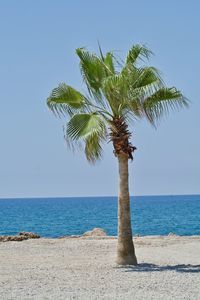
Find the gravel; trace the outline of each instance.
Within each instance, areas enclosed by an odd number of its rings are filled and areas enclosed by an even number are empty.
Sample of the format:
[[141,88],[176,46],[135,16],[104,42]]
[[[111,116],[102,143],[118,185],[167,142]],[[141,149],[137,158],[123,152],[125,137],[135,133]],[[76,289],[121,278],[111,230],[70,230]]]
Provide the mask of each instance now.
[[133,267],[120,267],[115,264],[115,258],[117,241],[115,237],[109,238],[91,238],[84,237],[56,239],[46,239],[28,240],[20,242],[14,242],[0,243],[0,300],[9,299],[15,300],[30,299],[52,299],[56,300],[77,299],[121,299],[125,300],[129,299],[140,300],[162,299],[166,300],[171,299],[182,299],[195,300],[200,299],[200,236],[186,237],[171,236],[165,237],[153,236],[151,237],[138,237],[134,239],[139,266]]

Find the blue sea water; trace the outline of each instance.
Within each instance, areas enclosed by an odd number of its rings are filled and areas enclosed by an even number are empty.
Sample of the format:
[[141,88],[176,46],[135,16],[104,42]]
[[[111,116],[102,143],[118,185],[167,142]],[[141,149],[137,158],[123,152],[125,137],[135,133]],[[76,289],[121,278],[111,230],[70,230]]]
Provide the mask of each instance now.
[[[65,235],[79,235],[96,227],[100,227],[106,230],[109,235],[117,235],[117,197],[89,197],[87,198],[65,198],[9,199],[0,199],[0,235],[15,235],[22,231],[29,231],[37,233],[45,237],[57,237]],[[166,235],[170,232],[180,235],[200,235],[200,195],[184,195],[182,196],[141,196],[131,197],[132,221],[133,234],[146,235]]]

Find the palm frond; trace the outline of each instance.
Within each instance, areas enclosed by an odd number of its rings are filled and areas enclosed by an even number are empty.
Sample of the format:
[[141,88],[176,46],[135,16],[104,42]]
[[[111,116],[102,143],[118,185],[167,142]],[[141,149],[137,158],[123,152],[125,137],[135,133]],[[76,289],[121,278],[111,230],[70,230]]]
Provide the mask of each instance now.
[[78,114],[74,115],[68,123],[66,127],[66,131],[65,138],[70,148],[73,149],[73,144],[77,145],[77,142],[82,145],[81,148],[84,147],[85,149],[86,158],[91,162],[94,162],[101,157],[101,150],[102,152],[101,144],[106,138],[106,126],[101,116],[95,113],[91,113],[89,114]]
[[115,58],[112,52],[107,52],[105,56],[104,55],[101,47],[98,41],[98,45],[100,54],[100,59],[103,64],[105,68],[105,72],[108,76],[115,73],[114,60]]
[[163,86],[163,82],[159,72],[156,68],[152,67],[144,67],[146,68],[141,68],[134,70],[131,72],[129,74],[132,87],[133,88],[139,88],[146,87],[146,86],[154,84],[154,83],[159,84],[160,87]]
[[107,52],[105,58],[104,57],[104,62],[108,69],[109,69],[109,73],[111,73],[108,75],[115,74],[115,68],[114,61],[114,57],[112,53],[113,52]]
[[164,84],[161,77],[160,72],[156,68],[152,67],[147,67],[137,68],[132,65],[129,65],[122,69],[121,74],[123,75],[124,97],[121,98],[121,114],[129,112],[128,115],[134,119],[143,117],[143,100],[149,97],[161,88],[163,88]]
[[143,105],[144,113],[148,120],[154,125],[156,125],[156,122],[159,121],[161,117],[169,112],[169,109],[173,109],[172,110],[181,108],[186,107],[188,107],[188,102],[187,98],[184,97],[181,92],[176,89],[175,87],[169,88],[164,87],[166,88],[161,88],[159,89],[153,94],[145,99],[144,98]]
[[57,115],[66,114],[71,116],[76,112],[80,110],[84,110],[86,106],[86,98],[79,92],[70,86],[66,85],[65,83],[61,83],[58,87],[54,88],[47,100],[47,104],[50,109]]
[[98,45],[100,54],[101,60],[104,61],[104,57],[102,49],[98,40]]
[[102,119],[102,117],[95,113],[85,114],[87,113],[83,114],[78,114],[74,115],[68,123],[67,126],[67,132],[66,130],[67,135],[70,139],[75,140],[86,138],[94,133],[97,133],[103,137],[105,134],[106,128],[105,130],[105,125]]
[[136,120],[142,118],[143,116],[143,106],[141,101],[139,97],[134,97],[136,98],[131,98],[131,100],[127,99],[129,98],[126,99],[121,107],[121,112],[120,110],[119,115],[125,115],[127,119],[127,116],[130,124],[130,119]]
[[75,50],[80,59],[80,67],[83,78],[88,88],[89,92],[91,92],[100,93],[101,83],[105,76],[105,69],[99,57],[87,51],[83,48],[79,48]]
[[127,80],[124,80],[124,76],[121,74],[115,74],[104,79],[103,83],[102,84],[102,90],[109,104],[113,114],[116,116],[118,116],[119,106],[123,103],[123,99],[125,99],[127,95]]
[[87,160],[91,163],[96,163],[94,162],[102,158],[102,149],[101,145],[102,139],[98,134],[98,133],[95,132],[89,136],[85,139],[85,153]]
[[143,45],[135,44],[137,45],[133,45],[131,49],[128,52],[126,59],[126,64],[130,64],[135,65],[139,59],[140,60],[149,59],[149,58],[153,53],[152,51],[145,46]]

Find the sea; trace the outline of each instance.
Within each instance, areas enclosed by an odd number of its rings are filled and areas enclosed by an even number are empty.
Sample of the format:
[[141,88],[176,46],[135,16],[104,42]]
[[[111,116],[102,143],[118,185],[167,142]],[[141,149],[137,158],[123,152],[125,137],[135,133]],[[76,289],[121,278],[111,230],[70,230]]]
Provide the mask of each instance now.
[[[72,235],[80,235],[96,227],[104,229],[108,235],[117,235],[117,197],[82,197],[76,198],[46,198],[0,199],[0,235],[16,235],[22,231],[33,232],[39,234],[43,237],[58,237]],[[169,195],[167,196],[135,196],[131,197],[131,211],[133,235],[138,235],[142,236],[151,235],[168,235],[170,232],[178,235],[200,235],[200,195]]]

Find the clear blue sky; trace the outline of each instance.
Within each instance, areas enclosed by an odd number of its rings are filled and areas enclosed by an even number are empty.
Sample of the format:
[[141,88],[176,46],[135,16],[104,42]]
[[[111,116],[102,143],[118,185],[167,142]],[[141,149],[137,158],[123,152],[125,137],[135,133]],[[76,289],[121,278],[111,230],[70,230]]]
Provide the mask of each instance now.
[[68,196],[117,195],[117,162],[112,153],[111,145],[106,146],[103,160],[93,167],[88,164],[82,152],[75,156],[67,150],[63,137],[62,125],[66,120],[56,119],[46,107],[46,100],[51,90],[60,82],[64,81],[85,92],[79,72],[78,60],[75,54],[75,48],[84,46],[93,51],[98,51],[97,41],[99,40],[104,50],[115,50],[123,57],[132,44],[137,43],[146,44],[156,54],[150,63],[162,70],[167,85],[176,85],[192,102],[190,109],[174,112],[162,122],[156,131],[144,122],[135,123],[133,144],[137,146],[134,162],[130,163],[130,192],[137,195],[160,194],[181,194],[200,193],[200,141],[199,137],[200,119],[199,81],[200,75],[200,37],[199,33],[200,5],[199,0],[138,1],[100,0],[102,1],[80,0],[67,1],[63,0],[21,1],[0,0],[0,35],[1,39],[0,76],[0,197]]

